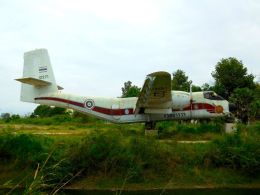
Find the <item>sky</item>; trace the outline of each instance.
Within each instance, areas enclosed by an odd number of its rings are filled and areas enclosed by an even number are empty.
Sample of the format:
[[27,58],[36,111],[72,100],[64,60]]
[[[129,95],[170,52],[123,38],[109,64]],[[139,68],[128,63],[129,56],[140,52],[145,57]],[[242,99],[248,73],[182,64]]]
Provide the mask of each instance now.
[[48,49],[57,83],[67,92],[80,95],[106,97],[119,97],[121,93],[121,88],[126,81],[130,80],[135,85],[142,87],[146,75],[155,71],[167,71],[171,73],[179,69],[184,70],[189,79],[197,86],[207,82],[213,84],[211,73],[220,59],[230,57],[235,57],[243,62],[249,72],[260,78],[260,0],[254,0],[122,0],[5,0],[0,0],[0,94],[0,113],[25,114],[32,112],[37,105],[20,101],[20,84],[13,79],[22,77],[23,61],[23,53],[38,48],[44,48]]

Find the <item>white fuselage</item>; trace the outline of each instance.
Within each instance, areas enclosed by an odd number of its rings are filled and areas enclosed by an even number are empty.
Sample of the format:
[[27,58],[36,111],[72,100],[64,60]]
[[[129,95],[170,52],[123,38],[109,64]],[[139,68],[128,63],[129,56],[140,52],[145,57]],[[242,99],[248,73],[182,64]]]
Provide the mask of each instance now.
[[[228,101],[224,100],[212,100],[204,98],[203,92],[194,92],[192,96],[192,105],[190,99],[190,94],[186,92],[182,91],[172,91],[172,112],[165,114],[166,113],[149,114],[145,112],[136,114],[134,113],[136,105],[137,99],[136,97],[126,98],[104,98],[83,96],[79,96],[70,94],[63,93],[59,92],[51,94],[47,96],[40,96],[35,98],[35,103],[47,105],[67,108],[71,109],[90,115],[103,119],[116,123],[128,123],[145,122],[167,120],[174,120],[197,119],[210,118],[224,115],[229,113],[228,106]],[[220,112],[218,108],[222,108]]]
[[147,122],[151,127],[154,121],[166,120],[210,118],[229,114],[228,102],[214,92],[210,91],[189,93],[182,91],[171,91],[171,74],[163,71],[155,72],[147,75],[142,89],[139,98],[104,98],[79,96],[60,92],[61,87],[57,85],[55,77],[52,68],[48,52],[46,49],[37,49],[24,53],[24,65],[22,78],[15,79],[22,83],[20,99],[25,102],[35,103],[72,109],[90,115],[117,123]]

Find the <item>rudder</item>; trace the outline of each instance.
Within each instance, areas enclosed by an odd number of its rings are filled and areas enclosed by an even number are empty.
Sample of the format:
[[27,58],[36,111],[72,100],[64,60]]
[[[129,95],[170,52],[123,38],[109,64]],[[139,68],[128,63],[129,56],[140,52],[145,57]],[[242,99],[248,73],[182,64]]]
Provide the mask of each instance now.
[[46,96],[49,95],[58,91],[58,89],[53,72],[50,60],[47,49],[37,49],[27,52],[24,53],[24,61],[23,74],[23,78],[19,79],[15,79],[17,80],[21,82],[22,82],[21,93],[21,98],[20,96],[21,101],[28,102],[35,102],[35,97],[44,96],[42,95]]

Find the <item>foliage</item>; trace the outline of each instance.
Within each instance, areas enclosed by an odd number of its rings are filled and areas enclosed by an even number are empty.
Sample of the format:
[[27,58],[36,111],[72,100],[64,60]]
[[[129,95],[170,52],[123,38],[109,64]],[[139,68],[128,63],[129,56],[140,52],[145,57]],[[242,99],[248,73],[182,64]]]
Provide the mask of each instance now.
[[12,117],[8,120],[4,121],[7,123],[12,124],[26,124],[43,125],[58,125],[64,123],[69,123],[78,122],[80,121],[75,118],[73,118],[69,115],[65,114],[66,115],[57,115],[50,117],[45,117],[41,118],[39,117],[33,118],[29,117],[17,118],[12,118]]
[[191,81],[188,81],[188,76],[186,76],[185,72],[182,70],[179,69],[172,73],[173,76],[172,81],[172,90],[178,90],[185,91],[189,91],[189,88]]
[[255,139],[256,138],[260,135],[260,122],[257,122],[250,125],[247,125],[246,128],[247,132],[249,132],[251,136],[252,135]]
[[256,88],[254,91],[254,100],[251,104],[250,111],[250,115],[253,119],[254,118],[260,119],[260,84],[258,84],[257,83]]
[[28,163],[32,165],[43,160],[44,158],[44,154],[46,154],[47,150],[44,146],[50,144],[50,143],[47,139],[39,138],[35,136],[25,134],[17,135],[13,135],[8,133],[0,136],[0,157],[1,161],[4,161],[12,159],[18,161],[19,164],[28,164]]
[[194,124],[185,123],[179,124],[175,122],[171,121],[164,121],[157,124],[156,129],[158,129],[158,133],[160,138],[171,137],[173,137],[179,134],[202,134],[207,132],[218,133],[222,132],[222,128],[223,126],[221,122],[202,123]]
[[21,180],[25,180],[25,189],[24,194],[30,194],[41,193],[39,192],[45,188],[43,187],[51,186],[60,187],[65,182],[71,179],[72,175],[70,173],[71,168],[63,154],[64,147],[54,146],[53,140],[45,137],[38,137],[33,135],[27,134],[22,134],[16,135],[8,133],[0,135],[0,165],[4,166],[8,163],[14,163],[14,168],[21,170],[25,168],[28,170],[36,169],[33,174],[30,173],[24,178]]
[[74,121],[78,123],[86,123],[94,119],[94,120],[98,120],[96,119],[95,119],[91,116],[89,116],[85,114],[78,112],[79,111],[74,111],[72,116],[73,120]]
[[124,83],[124,87],[120,88],[122,89],[122,96],[120,96],[124,98],[129,97],[137,97],[139,94],[141,90],[141,88],[138,88],[140,87],[133,85],[132,87],[132,82],[130,81],[128,81]]
[[214,87],[209,85],[208,83],[204,83],[201,87],[202,91],[214,91]]
[[168,158],[168,150],[160,146],[155,140],[138,136],[132,136],[126,140],[119,132],[111,131],[109,132],[94,132],[90,135],[84,138],[79,144],[72,146],[69,152],[71,155],[71,165],[77,170],[85,169],[85,174],[96,174],[101,171],[106,176],[113,174],[114,175],[120,175],[123,177],[127,176],[131,181],[143,181],[145,174],[145,172],[152,169],[157,174],[167,175],[167,166],[171,166],[164,161],[162,161]]
[[244,88],[246,87],[250,89],[253,89],[255,85],[253,81],[254,77],[252,74],[247,75],[247,68],[243,65],[242,61],[240,61],[233,57],[231,57],[224,59],[224,58],[219,61],[215,67],[215,71],[211,73],[213,74],[212,75],[215,80],[215,92],[216,92],[220,95],[226,99],[228,99],[236,88]]
[[204,158],[210,160],[213,166],[220,167],[228,167],[242,172],[247,175],[252,176],[259,176],[260,172],[260,145],[259,141],[252,136],[243,137],[238,133],[234,133],[236,134],[226,135],[221,138],[214,141],[211,149]]
[[10,113],[2,113],[1,115],[1,119],[6,120],[7,120],[11,117]]
[[8,113],[4,113],[3,118],[2,116],[2,120],[6,123],[11,122],[9,121],[19,120],[20,119],[20,115],[16,114],[11,115]]
[[[29,166],[35,170],[31,177],[26,181],[29,193],[42,189],[43,184],[52,187],[54,191],[58,189],[71,179],[79,175],[84,179],[90,179],[96,178],[101,180],[105,178],[110,179],[116,179],[123,182],[148,183],[152,181],[158,181],[165,182],[171,179],[185,181],[182,177],[187,177],[195,183],[201,180],[207,183],[210,174],[211,178],[215,178],[214,172],[218,172],[222,170],[226,171],[238,177],[248,178],[259,176],[260,147],[259,143],[260,133],[260,123],[255,123],[249,126],[239,125],[238,130],[239,134],[229,135],[224,135],[211,143],[205,144],[180,144],[173,140],[157,140],[150,137],[145,137],[139,133],[135,133],[126,129],[116,129],[92,131],[80,140],[78,136],[73,142],[64,142],[64,137],[58,139],[54,137],[48,139],[41,137],[30,135],[17,135],[5,133],[0,136],[0,162],[4,163],[16,162],[19,167],[25,167]],[[177,124],[176,122],[166,121],[159,124],[158,128],[173,130],[184,134],[193,136],[202,132],[207,132],[211,130],[221,131],[218,126],[213,123],[205,124]],[[201,179],[203,171],[209,171]],[[13,129],[8,129],[5,131],[10,131]],[[222,182],[221,174],[219,178]]]
[[66,113],[66,109],[65,108],[55,107],[48,106],[44,105],[41,105],[37,106],[32,115],[32,116],[49,117],[55,116],[58,115],[64,115]]
[[237,109],[237,111],[235,115],[244,123],[247,123],[250,115],[250,111],[252,107],[253,106],[251,106],[254,101],[254,95],[253,91],[247,88],[236,88],[230,98],[230,101],[234,103],[236,105]]
[[31,117],[24,116],[26,117],[21,117],[18,115],[13,115],[9,118],[5,120],[0,120],[0,122],[4,123],[13,124],[24,124],[43,125],[52,125],[69,124],[73,124],[71,125],[78,124],[86,124],[86,123],[99,121],[99,119],[97,119],[91,116],[87,116],[87,115],[74,111],[73,114],[67,114],[67,112],[64,114],[58,114],[51,117],[39,117],[33,116],[35,117],[29,116]]
[[251,104],[250,109],[250,116],[253,118],[258,118],[259,121],[260,117],[260,97],[259,99],[255,99]]
[[192,92],[195,92],[202,91],[202,88],[200,86],[192,85]]

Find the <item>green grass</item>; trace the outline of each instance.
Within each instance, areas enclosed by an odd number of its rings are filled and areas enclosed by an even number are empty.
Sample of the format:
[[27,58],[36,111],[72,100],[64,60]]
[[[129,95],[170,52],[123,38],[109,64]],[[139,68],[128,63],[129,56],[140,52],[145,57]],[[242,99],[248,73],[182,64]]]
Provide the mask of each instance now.
[[[253,183],[260,184],[260,150],[260,123],[255,123],[249,126],[239,125],[237,134],[225,135],[217,124],[179,124],[172,122],[159,123],[157,127],[161,134],[158,138],[145,137],[142,124],[117,125],[100,121],[92,121],[84,124],[41,125],[4,123],[0,124],[0,185],[11,183],[13,185],[27,177],[21,184],[25,186],[33,186],[36,191],[41,190],[42,183],[52,188],[54,188],[71,179],[70,185],[101,188],[118,188],[123,185],[133,188],[155,186],[159,188],[179,186],[192,186],[196,185],[215,186],[226,186],[236,184],[246,184]],[[212,143],[202,144],[178,144],[177,140],[201,140],[209,138]],[[56,134],[38,135],[34,133],[66,133],[62,135]],[[39,166],[38,176],[34,179],[37,167]],[[17,172],[22,173],[17,176]]]
[[156,128],[158,130],[159,136],[160,138],[164,138],[175,137],[181,135],[183,136],[188,135],[186,136],[193,135],[193,136],[196,135],[196,136],[203,135],[206,133],[210,134],[221,134],[223,131],[223,125],[221,122],[215,123],[217,122],[203,123],[198,123],[194,124],[190,123],[178,123],[174,121],[165,121],[157,123]]

